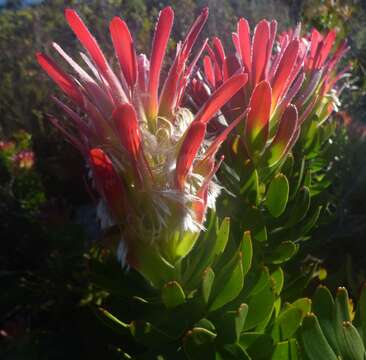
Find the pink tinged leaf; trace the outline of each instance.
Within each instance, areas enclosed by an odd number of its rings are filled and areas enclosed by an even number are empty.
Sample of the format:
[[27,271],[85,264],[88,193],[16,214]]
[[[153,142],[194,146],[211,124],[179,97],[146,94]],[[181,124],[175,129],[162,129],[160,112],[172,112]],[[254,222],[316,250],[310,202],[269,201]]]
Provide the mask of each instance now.
[[185,182],[192,165],[197,155],[198,151],[201,146],[205,136],[206,132],[206,124],[199,122],[193,122],[187,131],[177,157],[176,168],[175,181],[175,185],[179,190],[183,191],[185,186]]
[[126,198],[123,184],[115,170],[111,161],[101,148],[94,148],[89,151],[90,164],[96,181],[98,189],[111,208],[114,215],[118,217],[124,216],[124,210]]
[[113,96],[116,100],[120,100],[127,101],[127,98],[118,80],[113,72],[110,67],[106,59],[95,38],[91,34],[85,24],[79,16],[74,10],[70,9],[65,9],[65,15],[66,19],[69,25],[81,43],[89,53],[93,61],[99,70],[102,76],[106,79],[108,83],[111,87],[113,91]]
[[206,78],[209,84],[210,84],[214,89],[216,84],[215,77],[214,68],[210,57],[209,56],[205,56],[203,60],[203,67]]
[[286,110],[284,114],[281,119],[277,132],[268,150],[268,165],[273,166],[279,162],[287,153],[289,150],[291,145],[291,141],[296,132],[298,128],[298,115],[296,107],[294,105],[290,105]]
[[158,94],[160,77],[161,69],[172,27],[174,18],[174,13],[171,7],[166,7],[160,12],[154,35],[150,63],[150,69],[148,91],[149,95],[148,112],[148,117],[153,118],[157,117],[158,107]]
[[197,114],[194,121],[197,122],[207,123],[220,109],[229,100],[246,84],[248,78],[246,74],[238,74],[233,76],[229,79],[215,91]]
[[252,70],[253,78],[252,76],[253,86],[254,86],[264,78],[264,73],[266,68],[268,57],[267,51],[270,34],[270,28],[269,23],[265,20],[261,20],[257,25],[254,31],[253,41],[252,48]]
[[192,205],[193,210],[195,213],[196,217],[196,221],[201,224],[204,220],[205,215],[207,207],[208,189],[211,181],[213,177],[218,170],[222,163],[224,159],[224,155],[223,157],[222,155],[218,163],[214,166],[213,165],[211,170],[204,180],[196,195],[199,199],[199,200],[194,201]]
[[118,17],[114,17],[110,24],[110,32],[116,55],[119,61],[120,66],[123,74],[130,89],[132,89],[136,83],[137,79],[137,59],[134,46],[133,40],[127,25],[123,20]]
[[75,82],[71,77],[58,67],[58,65],[50,58],[46,55],[42,53],[38,52],[36,55],[38,63],[49,76],[61,89],[66,95],[70,97],[72,101],[81,107],[83,106],[83,99],[82,95],[77,86]]
[[141,152],[141,136],[137,116],[135,110],[133,106],[127,103],[125,103],[117,107],[114,111],[112,117],[114,123],[118,131],[120,140],[123,147],[126,151],[130,160],[131,164],[133,168],[138,181],[142,181],[142,170],[140,166]]
[[239,53],[246,71],[250,74],[252,68],[251,63],[252,63],[251,58],[251,52],[250,33],[250,29],[248,21],[245,19],[241,18],[238,23],[237,26],[237,32],[239,39],[240,51]]
[[269,119],[270,115],[272,94],[271,87],[267,81],[262,81],[254,89],[249,105],[250,110],[249,111],[245,129],[245,135],[247,151],[252,155],[262,151],[267,141],[268,137]]
[[291,84],[289,82],[289,78],[293,70],[298,56],[299,48],[299,42],[296,38],[288,45],[284,53],[280,62],[272,83],[272,110],[276,107],[277,103],[286,92]]

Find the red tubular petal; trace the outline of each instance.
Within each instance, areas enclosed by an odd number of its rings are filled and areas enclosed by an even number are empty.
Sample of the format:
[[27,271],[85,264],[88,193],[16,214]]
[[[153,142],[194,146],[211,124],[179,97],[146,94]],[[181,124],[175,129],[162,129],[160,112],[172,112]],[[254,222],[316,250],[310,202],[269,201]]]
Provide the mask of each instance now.
[[240,71],[242,67],[239,61],[235,55],[230,55],[225,58],[223,66],[223,77],[224,81],[225,81],[235,74],[239,72],[239,69]]
[[177,159],[176,168],[176,172],[175,183],[177,188],[182,191],[184,190],[185,182],[187,176],[195,158],[202,143],[204,139],[206,131],[206,125],[201,122],[193,122],[187,131],[179,152]]
[[108,64],[97,42],[94,37],[93,37],[84,23],[77,13],[71,9],[65,9],[65,15],[66,19],[69,25],[84,47],[86,48],[96,64],[103,74],[108,70]]
[[222,155],[218,163],[214,166],[210,172],[206,177],[202,185],[198,191],[196,195],[199,199],[198,201],[194,201],[192,205],[192,207],[194,211],[196,216],[196,221],[201,224],[204,220],[204,218],[207,206],[208,188],[210,184],[210,182],[212,178],[218,170],[222,163],[224,159],[224,155],[223,157]]
[[212,94],[209,99],[204,105],[200,111],[196,114],[195,121],[198,122],[207,123],[220,109],[223,105],[237,93],[246,83],[248,78],[246,74],[238,74],[233,76],[229,79]]
[[82,107],[83,103],[82,95],[79,90],[77,86],[71,77],[58,67],[58,65],[50,58],[46,55],[42,53],[38,52],[36,55],[38,63],[54,82],[61,88],[64,93],[68,96],[78,105]]
[[308,61],[307,66],[308,69],[312,69],[314,64],[315,57],[317,53],[319,43],[321,40],[321,36],[319,32],[315,29],[312,29],[311,38],[310,53]]
[[118,80],[113,72],[110,67],[106,59],[95,38],[93,37],[84,23],[77,13],[71,9],[65,9],[65,15],[66,19],[69,25],[81,43],[86,49],[90,55],[93,61],[112,89],[113,91],[113,98],[117,101],[127,101],[126,96]]
[[334,42],[336,38],[336,31],[332,29],[326,36],[322,42],[323,47],[321,47],[317,63],[315,66],[318,68],[322,66],[327,58],[333,46]]
[[[186,68],[186,64],[192,49],[208,17],[208,8],[205,8],[197,19],[196,19],[184,41],[182,46],[177,55],[165,81],[162,89],[159,104],[159,115],[168,117],[172,116],[177,105],[181,101],[182,93],[184,90],[187,83],[187,77],[189,77],[195,63],[198,59],[198,57],[195,58],[187,73],[184,73]],[[202,47],[198,55],[199,57],[204,49]],[[208,41],[206,39],[204,47]]]
[[132,37],[130,33],[127,24],[123,20],[118,17],[114,17],[110,24],[110,28],[111,36],[117,58],[118,58],[122,72],[124,76],[129,87],[131,88],[135,85],[137,78],[137,60]]
[[267,79],[268,81],[267,75],[270,69],[271,63],[271,59],[273,48],[274,43],[277,31],[277,22],[274,20],[272,20],[270,24],[270,35],[267,48],[267,58],[265,72],[265,79]]
[[254,89],[249,105],[250,110],[248,114],[245,131],[246,145],[248,152],[251,154],[262,151],[268,139],[268,128],[271,105],[271,85],[266,81],[262,81]]
[[90,162],[95,178],[98,189],[100,191],[115,215],[118,217],[123,216],[124,212],[124,205],[126,200],[124,191],[123,184],[115,170],[111,161],[107,155],[100,148],[94,148],[89,151]]
[[296,62],[299,50],[299,42],[296,38],[288,45],[284,53],[280,62],[272,83],[272,108],[275,108],[278,102],[291,84],[290,84],[288,80]]
[[269,157],[268,162],[269,166],[275,165],[289,150],[291,145],[293,145],[292,140],[298,128],[298,115],[296,107],[294,105],[290,105],[286,110],[280,121],[279,127],[273,141],[272,142],[269,149]]
[[112,118],[118,130],[120,136],[120,140],[122,145],[127,152],[135,172],[139,180],[141,180],[141,170],[143,170],[139,168],[139,162],[141,151],[141,136],[137,116],[133,106],[127,103],[124,103],[116,108],[112,114]]
[[258,23],[254,31],[253,41],[252,48],[252,68],[253,78],[252,76],[253,86],[255,86],[259,81],[263,80],[264,72],[266,68],[268,57],[267,52],[270,35],[270,28],[269,24],[266,20],[262,20],[262,21]]
[[213,141],[210,145],[206,151],[204,155],[204,161],[205,159],[214,157],[217,151],[221,145],[226,139],[230,132],[247,116],[249,110],[248,108],[245,112],[240,115],[233,121],[222,131],[220,133]]
[[248,21],[245,19],[241,18],[238,23],[237,27],[237,31],[239,39],[240,50],[240,54],[242,61],[243,65],[245,66],[245,70],[249,73],[251,72],[251,52],[250,33],[250,29]]
[[159,84],[161,69],[167,45],[170,35],[173,23],[174,17],[174,13],[171,7],[166,7],[160,12],[154,35],[150,63],[149,90],[149,97],[148,116],[151,118],[155,118],[157,114],[158,110],[158,96]]
[[201,31],[207,20],[209,12],[209,11],[208,7],[204,8],[199,16],[195,21],[191,27],[185,39],[183,44],[183,48],[184,56],[188,57],[190,52],[196,41]]
[[216,83],[215,79],[215,75],[213,65],[210,57],[209,56],[205,56],[203,60],[203,67],[206,78],[209,84],[214,88],[215,88]]
[[222,66],[226,56],[225,57],[225,52],[221,41],[218,37],[214,37],[213,40],[213,50],[215,54],[215,56],[218,62],[220,67]]

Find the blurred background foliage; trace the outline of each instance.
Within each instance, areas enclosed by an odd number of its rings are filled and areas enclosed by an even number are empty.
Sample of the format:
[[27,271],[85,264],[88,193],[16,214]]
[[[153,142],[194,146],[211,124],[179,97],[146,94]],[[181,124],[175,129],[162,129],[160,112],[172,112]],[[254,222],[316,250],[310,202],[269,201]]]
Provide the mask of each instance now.
[[100,237],[91,200],[85,182],[86,171],[79,155],[48,123],[47,114],[59,113],[49,96],[55,88],[39,68],[34,55],[37,50],[49,49],[52,40],[62,44],[66,51],[77,58],[80,46],[64,21],[63,9],[70,6],[78,10],[112,61],[112,51],[108,31],[108,23],[113,16],[119,15],[125,19],[135,38],[139,51],[148,53],[154,21],[160,9],[169,3],[176,11],[173,39],[181,38],[194,17],[203,6],[210,6],[210,16],[204,35],[218,35],[228,43],[238,17],[244,16],[253,24],[262,18],[277,19],[282,30],[301,21],[307,30],[314,26],[321,30],[336,28],[340,37],[348,40],[351,50],[345,62],[351,62],[352,77],[342,97],[342,112],[331,120],[338,124],[334,140],[337,156],[330,152],[334,166],[330,191],[333,204],[328,210],[330,217],[316,232],[312,241],[306,243],[304,251],[329,274],[323,282],[333,289],[340,284],[348,287],[352,296],[356,296],[360,285],[366,278],[366,265],[364,256],[366,248],[366,164],[365,160],[366,108],[366,2],[361,0],[169,0],[125,0],[51,1],[23,2],[19,0],[7,0],[0,6],[0,72],[1,76],[0,97],[0,232],[1,236],[0,261],[1,294],[0,299],[0,359],[106,358],[107,344],[113,342],[113,335],[99,328],[87,304],[100,301],[104,295],[91,286],[88,260],[93,254],[88,250]]

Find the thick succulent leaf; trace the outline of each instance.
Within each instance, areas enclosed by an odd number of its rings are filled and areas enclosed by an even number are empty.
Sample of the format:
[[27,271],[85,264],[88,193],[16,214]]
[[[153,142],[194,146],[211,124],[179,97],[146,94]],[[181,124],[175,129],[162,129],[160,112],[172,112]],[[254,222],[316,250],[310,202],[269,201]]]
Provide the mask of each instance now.
[[272,250],[268,256],[268,261],[272,262],[274,264],[280,264],[285,262],[291,259],[296,253],[298,249],[298,245],[297,245],[291,241],[285,241]]
[[305,317],[302,324],[301,333],[301,337],[303,346],[306,354],[309,360],[317,360],[321,359],[338,360],[336,355],[330,346],[321,329],[317,318],[314,314],[310,314]]
[[290,340],[278,343],[275,348],[271,360],[296,360],[300,359],[298,349],[297,343],[295,339],[290,339]]
[[181,286],[177,281],[171,281],[163,285],[161,297],[162,295],[162,300],[167,309],[171,309],[183,304],[184,303],[186,298],[185,295],[184,291]]
[[218,274],[215,280],[214,286],[214,290],[212,296],[212,302],[210,307],[210,311],[214,311],[233,300],[238,296],[242,289],[244,284],[244,278],[241,255],[238,251],[233,257],[226,266],[224,266]]
[[279,217],[285,210],[288,201],[289,191],[289,183],[285,175],[281,174],[277,174],[271,182],[268,189],[266,197],[265,204],[273,217]]
[[251,267],[253,254],[253,248],[250,231],[245,231],[243,235],[242,241],[241,244],[242,260],[243,272],[244,276],[247,274]]

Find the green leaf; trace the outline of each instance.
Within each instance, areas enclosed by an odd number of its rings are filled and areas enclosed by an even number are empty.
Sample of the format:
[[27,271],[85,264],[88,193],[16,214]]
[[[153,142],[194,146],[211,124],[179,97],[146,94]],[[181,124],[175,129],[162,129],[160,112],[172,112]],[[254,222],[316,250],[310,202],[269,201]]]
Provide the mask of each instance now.
[[268,281],[267,284],[258,292],[253,295],[250,295],[246,302],[248,305],[249,311],[244,326],[244,330],[251,329],[262,322],[269,317],[272,312],[274,307],[275,297],[273,290]]
[[311,310],[312,301],[308,298],[301,298],[299,299],[298,299],[289,306],[291,306],[301,310],[302,314],[302,318],[307,315]]
[[357,327],[359,332],[363,339],[364,344],[366,344],[366,284],[364,284],[362,288],[357,307],[356,311],[355,322],[354,320],[356,327]]
[[279,217],[284,211],[286,207],[288,199],[289,193],[289,183],[285,175],[279,173],[271,182],[268,189],[265,204],[273,217]]
[[280,264],[285,262],[289,260],[294,256],[298,249],[298,246],[294,243],[290,241],[284,241],[277,247],[273,250],[271,252],[268,257],[268,260],[274,264]]
[[244,222],[243,226],[245,231],[248,230],[251,232],[251,236],[254,240],[262,242],[267,240],[267,231],[265,221],[261,212],[258,208],[254,207],[248,207],[245,211],[243,215]]
[[242,289],[244,284],[244,276],[243,271],[241,254],[239,252],[234,255],[232,260],[221,270],[214,282],[214,296],[213,301],[210,307],[210,311],[213,311],[221,307],[227,303],[235,299]]
[[[238,344],[229,344],[222,347],[224,348],[219,349],[219,351],[218,355],[215,360],[251,360],[251,359],[243,348]],[[206,359],[206,356],[204,356],[204,359]],[[203,357],[199,358],[203,360]]]
[[245,349],[252,359],[259,360],[265,360],[269,359],[273,351],[273,341],[272,337],[267,334],[265,334],[258,332],[245,332],[241,334],[239,342],[241,346]]
[[313,300],[312,310],[318,318],[321,328],[331,347],[339,354],[339,351],[334,328],[333,315],[334,301],[332,295],[328,289],[324,286],[319,286],[316,291]]
[[217,234],[217,238],[214,253],[217,256],[223,253],[226,247],[229,238],[230,228],[230,219],[231,218],[225,217],[222,222],[219,229]]
[[252,242],[251,237],[250,231],[245,231],[243,237],[241,245],[242,259],[242,264],[244,277],[247,274],[251,267],[252,262],[253,250]]
[[187,333],[183,340],[183,348],[186,355],[188,359],[197,360],[202,359],[202,354],[205,354],[205,358],[209,360],[215,360],[215,346],[212,345],[215,340],[216,334],[204,328],[195,327]]
[[274,324],[272,332],[272,337],[274,338],[275,342],[282,341],[289,339],[296,332],[300,325],[302,318],[302,311],[299,309],[294,307],[290,307],[280,313]]
[[252,161],[248,160],[244,164],[242,172],[241,170],[242,175],[240,181],[241,186],[240,191],[240,195],[244,196],[249,202],[253,204],[257,204],[259,195],[259,182],[258,173]]
[[295,339],[291,339],[291,340],[280,342],[276,345],[274,352],[271,358],[271,360],[296,360],[300,358],[298,356],[297,343]]
[[242,330],[244,325],[248,310],[248,306],[245,304],[241,304],[237,310],[232,311],[228,311],[224,313],[220,314],[215,323],[217,329],[218,337],[218,341],[224,344],[229,344],[238,342]]
[[350,321],[346,321],[342,323],[343,328],[345,351],[341,351],[345,359],[356,360],[364,360],[366,355],[364,345],[360,336],[357,330]]
[[171,309],[176,307],[184,303],[185,301],[185,294],[180,284],[176,281],[170,281],[163,286],[162,291],[162,300],[167,309]]
[[123,322],[117,318],[105,309],[104,308],[100,308],[92,307],[93,310],[96,315],[103,323],[114,331],[119,334],[124,334],[124,335],[129,333],[129,324]]
[[278,267],[271,275],[271,277],[273,281],[273,286],[274,292],[277,296],[278,295],[280,294],[284,284],[284,275],[283,271],[281,267]]
[[299,192],[295,198],[295,202],[291,208],[288,213],[289,217],[287,223],[286,222],[286,227],[291,227],[298,223],[305,218],[310,206],[310,192],[308,188],[307,187],[303,187]]
[[310,360],[318,360],[322,359],[333,360],[339,360],[328,343],[320,327],[318,320],[314,314],[308,314],[304,319],[302,324],[301,333],[301,337],[304,349],[306,354]]
[[215,277],[215,274],[212,268],[207,268],[204,272],[202,282],[202,295],[205,303],[208,304],[211,292]]

